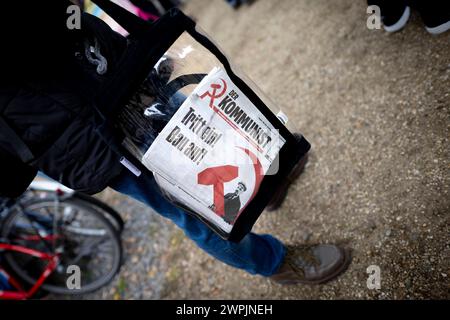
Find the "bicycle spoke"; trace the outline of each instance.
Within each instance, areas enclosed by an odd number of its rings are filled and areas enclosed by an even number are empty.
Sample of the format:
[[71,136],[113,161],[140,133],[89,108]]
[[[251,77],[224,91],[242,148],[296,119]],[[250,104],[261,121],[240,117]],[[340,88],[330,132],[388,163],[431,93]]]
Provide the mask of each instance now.
[[108,239],[106,237],[102,237],[102,238],[92,241],[90,242],[92,243],[84,244],[81,248],[79,253],[72,261],[71,259],[70,264],[77,264],[77,263],[82,257],[87,255],[91,253],[92,252],[87,250],[91,249],[94,245],[95,246]]

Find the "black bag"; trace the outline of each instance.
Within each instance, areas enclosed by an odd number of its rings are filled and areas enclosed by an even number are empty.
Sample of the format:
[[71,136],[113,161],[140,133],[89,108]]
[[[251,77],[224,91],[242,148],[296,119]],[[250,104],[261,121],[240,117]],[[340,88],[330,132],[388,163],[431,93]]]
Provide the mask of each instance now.
[[[193,42],[194,50],[205,50],[214,61],[214,65],[217,61],[232,83],[261,114],[277,131],[284,141],[273,163],[280,161],[277,170],[270,175],[264,175],[253,195],[242,208],[238,216],[230,219],[231,229],[226,230],[203,214],[199,213],[169,193],[170,200],[205,223],[222,237],[231,241],[238,242],[249,232],[270,200],[275,190],[283,181],[305,153],[310,149],[310,144],[303,138],[298,141],[286,127],[281,117],[277,117],[261,99],[262,94],[256,94],[249,81],[245,81],[233,69],[227,58],[211,40],[196,28],[196,23],[177,9],[172,9],[168,13],[152,24],[143,21],[108,0],[94,0],[97,4],[123,27],[130,32],[128,49],[116,72],[105,83],[97,98],[97,105],[106,119],[106,125],[113,126],[119,137],[125,141],[123,150],[118,151],[137,161],[132,163],[145,174],[149,174],[149,169],[141,163],[144,154],[153,141],[166,126],[183,102],[173,103],[174,97],[178,94],[183,98],[189,98],[198,87],[198,83],[205,79],[210,69],[175,75],[176,69],[169,58],[175,44],[188,39]],[[233,207],[241,208],[232,193],[227,194],[221,190],[229,209]],[[135,117],[132,110],[143,107],[148,119]],[[212,205],[210,209],[214,212],[219,212],[224,220],[223,207],[220,211]],[[195,69],[180,62],[180,70]],[[186,45],[186,52],[179,52],[180,57],[190,50]],[[212,65],[205,61],[196,61],[200,64]],[[133,128],[143,129],[135,132]],[[240,189],[248,189],[241,185]]]
[[[2,117],[0,117],[0,126],[2,134],[6,135],[7,146],[3,146],[5,150],[0,149],[0,176],[3,181],[8,181],[8,183],[0,184],[0,195],[11,198],[19,197],[28,186],[37,174],[37,170],[28,165],[27,162],[31,161],[34,157],[31,151],[28,147],[16,133]],[[10,155],[15,153],[19,159],[16,158]]]

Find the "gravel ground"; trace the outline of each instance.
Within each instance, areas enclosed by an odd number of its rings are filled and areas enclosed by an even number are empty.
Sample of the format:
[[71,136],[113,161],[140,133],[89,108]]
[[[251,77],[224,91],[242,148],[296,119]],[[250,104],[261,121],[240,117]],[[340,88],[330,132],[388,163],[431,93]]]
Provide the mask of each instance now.
[[[312,153],[305,173],[294,183],[282,208],[274,213],[264,213],[255,227],[256,232],[274,234],[287,243],[341,243],[353,248],[354,260],[348,271],[337,280],[325,285],[284,287],[272,284],[266,279],[249,275],[224,265],[205,254],[172,225],[140,205],[108,191],[103,195],[124,214],[127,224],[124,239],[127,259],[120,275],[111,286],[89,297],[109,298],[252,299],[375,299],[450,298],[449,154],[450,110],[450,32],[436,37],[427,34],[417,13],[413,12],[410,22],[401,33],[391,34],[366,28],[366,1],[286,0],[260,0],[235,12],[221,0],[190,0],[185,8],[228,54],[290,117],[290,122],[302,132],[312,144]],[[368,290],[366,267],[377,264],[381,269],[381,290]]]

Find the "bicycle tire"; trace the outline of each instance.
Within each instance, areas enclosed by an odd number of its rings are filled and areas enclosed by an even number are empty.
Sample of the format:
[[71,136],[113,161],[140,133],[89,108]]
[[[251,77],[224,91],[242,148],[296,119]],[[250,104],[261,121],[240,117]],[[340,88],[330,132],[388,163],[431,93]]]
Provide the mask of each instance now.
[[[88,205],[85,201],[73,198],[68,198],[59,203],[70,204],[83,208],[85,213],[87,212],[91,215],[96,217],[110,232],[114,250],[114,258],[111,270],[105,275],[91,283],[84,285],[79,289],[69,289],[65,286],[57,286],[45,283],[39,288],[51,293],[69,295],[79,295],[93,292],[106,285],[112,281],[121,268],[123,255],[122,246],[119,233],[114,225],[97,210]],[[32,277],[16,263],[13,253],[8,252],[4,252],[4,260],[12,271],[22,280],[29,285],[33,285],[37,280]],[[25,212],[16,207],[5,216],[0,232],[1,237],[8,239],[9,232],[16,217]],[[44,198],[45,199],[36,199],[27,201],[25,205],[27,207],[37,204],[47,203],[51,206],[55,206],[53,200]]]
[[75,192],[72,197],[81,201],[85,201],[91,205],[100,209],[103,214],[103,211],[106,215],[106,218],[112,222],[117,231],[121,234],[124,228],[124,222],[122,218],[118,212],[114,209],[103,202],[99,200],[94,197],[81,193]]

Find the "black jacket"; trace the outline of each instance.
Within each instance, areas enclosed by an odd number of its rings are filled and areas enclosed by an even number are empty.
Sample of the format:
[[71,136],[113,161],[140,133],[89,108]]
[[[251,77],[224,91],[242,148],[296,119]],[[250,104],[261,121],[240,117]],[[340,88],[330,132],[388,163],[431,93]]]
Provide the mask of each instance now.
[[[1,21],[1,30],[17,30],[1,38],[10,45],[1,58],[0,66],[3,71],[0,76],[0,117],[7,126],[14,131],[32,155],[28,160],[21,156],[19,144],[14,143],[7,131],[0,123],[0,196],[18,196],[23,192],[39,170],[71,188],[88,193],[96,193],[105,188],[112,178],[116,177],[122,169],[119,160],[119,155],[111,147],[116,141],[112,133],[103,128],[101,113],[108,107],[95,105],[93,97],[102,82],[112,72],[126,49],[127,40],[110,29],[102,20],[83,13],[81,30],[68,30],[65,25],[67,2],[58,0],[59,6],[53,1],[40,2],[33,8],[33,1],[27,2],[25,18],[21,19],[24,13],[17,5],[9,10],[2,8]],[[101,75],[85,55],[85,42],[92,44],[99,42],[100,52],[107,60],[107,72]],[[4,13],[11,15],[17,14],[17,20],[5,19]],[[21,23],[20,30],[10,26]]]

